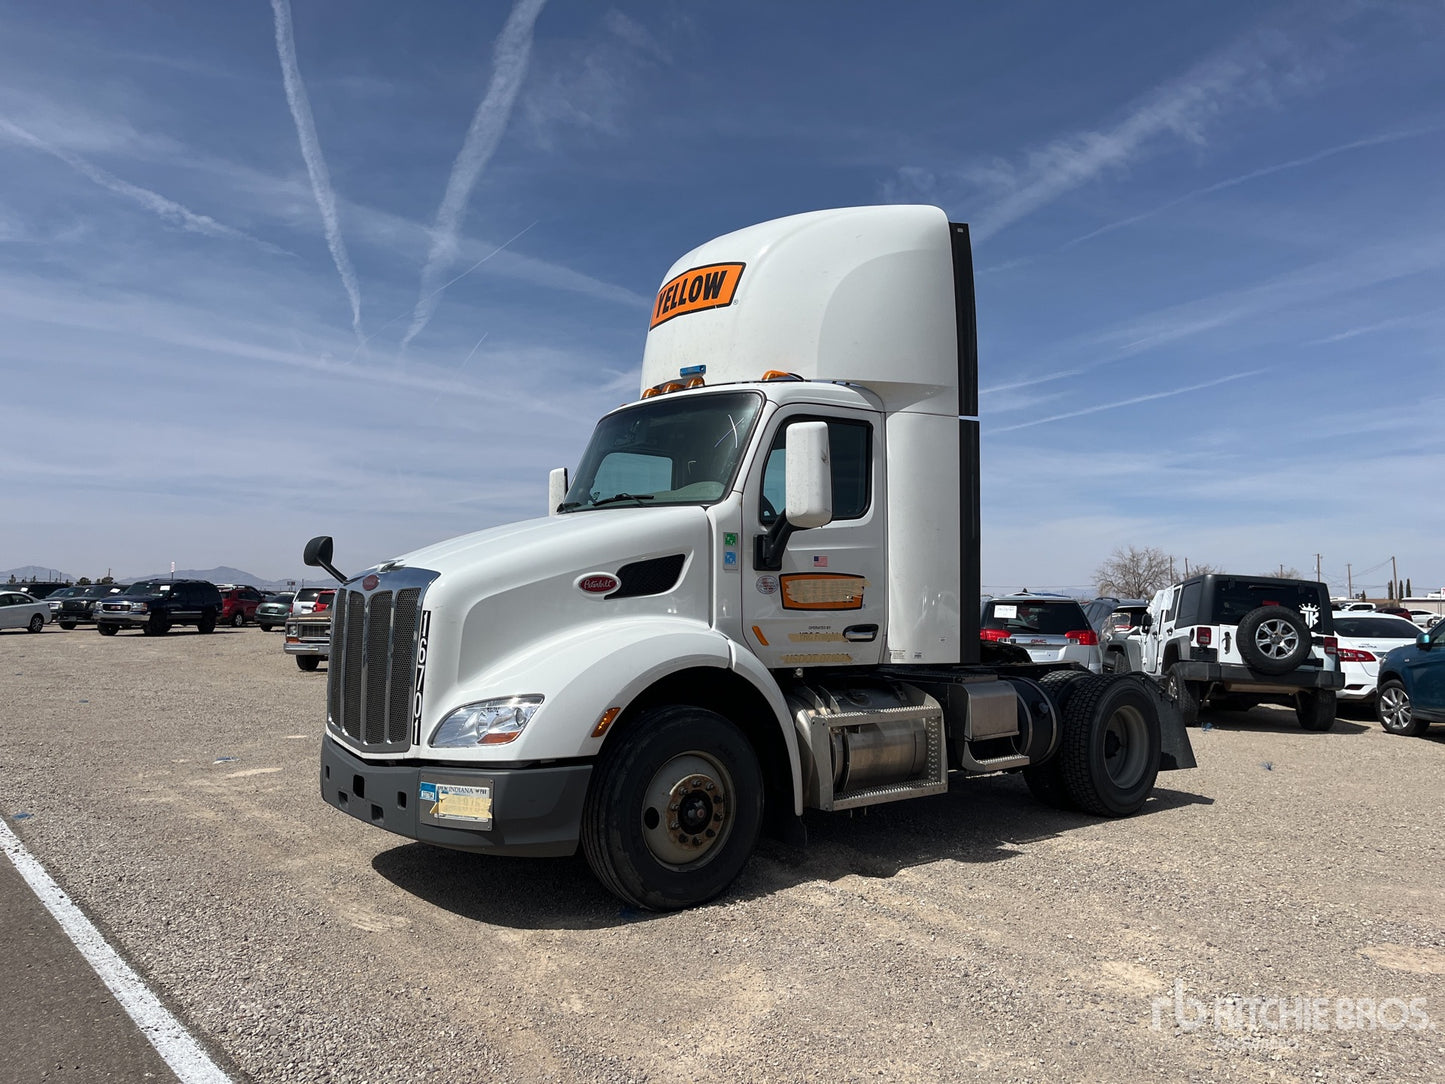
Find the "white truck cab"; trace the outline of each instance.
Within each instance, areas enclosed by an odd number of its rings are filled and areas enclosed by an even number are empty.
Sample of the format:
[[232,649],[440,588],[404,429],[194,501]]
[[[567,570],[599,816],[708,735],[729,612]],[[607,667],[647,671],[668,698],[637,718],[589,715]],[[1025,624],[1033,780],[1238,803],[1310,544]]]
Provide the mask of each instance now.
[[677,261],[659,288],[644,353],[639,398],[601,418],[576,470],[552,472],[547,516],[441,542],[347,578],[331,565],[331,539],[312,539],[305,558],[337,576],[320,789],[330,805],[392,832],[446,847],[500,854],[568,855],[581,846],[602,883],[634,905],[664,910],[707,901],[732,882],[764,828],[799,840],[804,809],[841,810],[943,792],[952,776],[1019,770],[1044,801],[1116,817],[1139,809],[1161,768],[1194,766],[1180,717],[1151,682],[1017,662],[984,663],[979,631],[977,378],[969,232],[933,207],[895,206],[821,211],[763,223],[706,243]]

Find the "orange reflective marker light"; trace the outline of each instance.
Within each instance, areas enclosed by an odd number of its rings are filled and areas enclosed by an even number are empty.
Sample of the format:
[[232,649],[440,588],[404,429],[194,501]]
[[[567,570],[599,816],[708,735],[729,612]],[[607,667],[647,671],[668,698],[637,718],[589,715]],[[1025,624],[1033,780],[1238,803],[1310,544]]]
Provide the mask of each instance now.
[[592,732],[592,737],[603,737],[606,733],[621,711],[621,707],[609,707],[600,717]]
[[724,263],[689,269],[663,285],[656,298],[650,329],[676,317],[731,304],[745,265],[741,263]]

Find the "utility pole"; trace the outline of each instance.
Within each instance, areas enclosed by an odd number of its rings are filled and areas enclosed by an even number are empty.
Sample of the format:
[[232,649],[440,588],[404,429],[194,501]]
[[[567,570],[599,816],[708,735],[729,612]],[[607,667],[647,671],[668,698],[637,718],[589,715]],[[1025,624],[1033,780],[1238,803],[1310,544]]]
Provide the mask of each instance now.
[[1318,553],[1316,555],[1316,580],[1318,581],[1322,579],[1321,566],[1322,555]]
[[[1392,555],[1391,559],[1392,569],[1392,576],[1394,580],[1398,580],[1398,576],[1395,556]],[[1395,589],[1395,594],[1399,594],[1399,589],[1397,585]]]
[[1347,591],[1348,597],[1353,598],[1352,569],[1352,565],[1347,562],[1347,581],[1348,589]]

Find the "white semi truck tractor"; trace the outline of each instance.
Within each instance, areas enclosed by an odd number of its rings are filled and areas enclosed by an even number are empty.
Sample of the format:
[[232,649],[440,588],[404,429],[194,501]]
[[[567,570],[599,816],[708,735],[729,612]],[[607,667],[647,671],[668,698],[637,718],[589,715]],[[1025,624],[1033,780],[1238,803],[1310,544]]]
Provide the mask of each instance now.
[[575,471],[552,471],[548,515],[440,542],[346,578],[333,567],[330,537],[312,539],[305,560],[337,576],[320,781],[325,802],[381,829],[441,847],[499,855],[570,856],[581,846],[594,873],[620,899],[660,911],[700,904],[723,891],[745,865],[762,831],[801,843],[805,810],[836,812],[939,794],[964,776],[1019,771],[1040,800],[1102,816],[1127,816],[1144,806],[1160,770],[1195,766],[1179,711],[1148,679],[1031,665],[1021,648],[981,642],[976,332],[969,230],[932,206],[830,209],[766,222],[708,241],[675,263],[657,294],[644,351],[639,398],[601,418]]

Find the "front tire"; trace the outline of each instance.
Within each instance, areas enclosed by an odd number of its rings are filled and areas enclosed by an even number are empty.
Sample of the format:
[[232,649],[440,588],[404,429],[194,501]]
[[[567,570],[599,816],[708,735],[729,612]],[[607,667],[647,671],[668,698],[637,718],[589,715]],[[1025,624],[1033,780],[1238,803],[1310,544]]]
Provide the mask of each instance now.
[[1135,679],[1104,675],[1077,684],[1064,712],[1062,744],[1058,754],[1067,791],[1080,809],[1102,816],[1119,817],[1137,812],[1146,802],[1159,772],[1161,745],[1160,722],[1156,698]]
[[1312,690],[1302,692],[1297,695],[1295,709],[1300,726],[1305,730],[1315,732],[1326,732],[1333,728],[1338,710],[1336,693],[1332,690]]
[[170,629],[170,624],[164,618],[157,614],[151,616],[143,627],[143,634],[149,636],[158,636],[167,634]]
[[97,624],[97,631],[104,636],[115,636],[118,630],[117,626],[110,624]]
[[296,663],[299,669],[305,672],[313,672],[318,669],[321,661],[319,656],[315,655],[295,655]]
[[77,623],[73,621],[60,621],[58,623],[60,628],[65,631],[72,631],[77,627]]
[[763,809],[762,775],[755,752],[743,733],[727,718],[702,708],[679,705],[651,709],[604,747],[597,764],[583,813],[582,840],[588,864],[604,886],[624,901],[651,910],[675,910],[703,903],[723,892],[746,864],[758,837]]
[[198,632],[202,634],[209,634],[215,631],[217,621],[217,617],[214,610],[204,610],[197,626]]
[[1383,729],[1388,733],[1403,736],[1418,736],[1424,733],[1429,724],[1414,718],[1410,698],[1401,681],[1391,678],[1379,687],[1375,711]]

